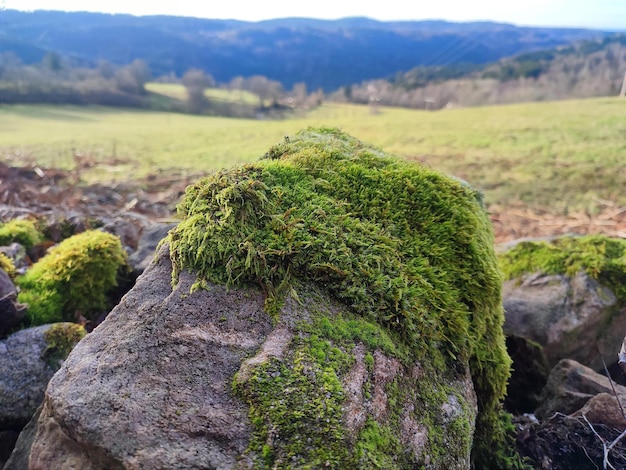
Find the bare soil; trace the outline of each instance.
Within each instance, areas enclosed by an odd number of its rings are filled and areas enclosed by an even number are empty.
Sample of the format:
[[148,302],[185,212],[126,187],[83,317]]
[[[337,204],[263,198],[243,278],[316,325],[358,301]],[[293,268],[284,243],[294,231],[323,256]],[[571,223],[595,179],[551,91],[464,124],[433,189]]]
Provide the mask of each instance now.
[[[171,220],[176,206],[187,186],[199,178],[202,174],[154,174],[131,182],[104,184],[84,184],[80,177],[81,168],[72,171],[34,167],[10,167],[0,162],[0,220],[7,220],[18,216],[57,213],[87,215],[94,218],[105,216],[110,217],[120,213],[136,213],[158,221]],[[602,233],[610,236],[626,238],[626,207],[620,207],[610,201],[595,201],[603,208],[598,214],[577,213],[566,216],[533,212],[523,206],[513,207],[503,207],[492,205],[489,209],[497,244],[523,238],[547,237],[569,234],[583,234]]]

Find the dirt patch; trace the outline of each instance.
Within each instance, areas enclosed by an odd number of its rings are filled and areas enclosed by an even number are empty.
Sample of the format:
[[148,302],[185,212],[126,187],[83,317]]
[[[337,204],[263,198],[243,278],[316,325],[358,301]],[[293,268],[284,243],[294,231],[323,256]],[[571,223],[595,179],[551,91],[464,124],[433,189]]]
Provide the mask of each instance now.
[[[101,184],[84,184],[80,178],[80,172],[36,167],[12,167],[0,162],[0,219],[5,220],[26,215],[65,214],[75,215],[80,214],[92,217],[111,217],[117,214],[139,214],[159,221],[170,220],[175,212],[175,207],[184,193],[186,187],[200,178],[203,174],[163,173],[149,175],[140,179],[121,183]],[[601,201],[602,211],[594,215],[580,213],[567,216],[533,212],[523,207],[506,208],[494,205],[489,210],[495,233],[496,243],[500,243],[528,237],[545,237],[569,234],[583,234],[600,233],[612,236],[626,238],[626,207],[620,207],[610,201]]]
[[613,237],[626,238],[626,207],[620,207],[610,201],[602,201],[603,208],[599,213],[594,215],[583,213],[576,213],[566,216],[547,213],[537,213],[522,207],[506,208],[495,206],[489,208],[490,216],[494,229],[497,244],[523,238],[547,237],[574,234],[584,235],[589,234],[603,234]]
[[[604,425],[591,423],[582,417],[571,417],[559,414],[555,415],[541,423],[534,423],[523,417],[517,418],[516,427],[518,432],[517,445],[520,454],[532,459],[535,468],[557,470],[596,470],[602,468],[626,468],[626,439],[618,439],[622,431]],[[616,439],[617,441],[607,454],[608,461],[613,467],[604,466],[604,449],[609,447]]]
[[80,215],[96,218],[102,217],[111,218],[119,214],[131,213],[145,216],[152,219],[167,219],[172,217],[177,203],[188,185],[202,175],[185,175],[172,173],[151,175],[137,180],[119,183],[103,184],[86,184],[80,180],[79,172],[35,167],[12,167],[0,162],[0,219],[4,220],[31,215],[36,216],[44,215],[69,217]]

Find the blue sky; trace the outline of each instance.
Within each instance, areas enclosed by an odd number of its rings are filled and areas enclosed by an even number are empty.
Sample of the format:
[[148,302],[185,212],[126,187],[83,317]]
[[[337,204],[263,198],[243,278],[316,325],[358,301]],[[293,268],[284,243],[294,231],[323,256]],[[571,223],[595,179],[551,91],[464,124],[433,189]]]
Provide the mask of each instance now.
[[323,0],[309,1],[287,0],[190,0],[147,0],[104,1],[86,0],[0,0],[0,4],[7,8],[23,10],[34,10],[38,9],[80,11],[96,11],[110,13],[128,13],[136,15],[162,14],[224,19],[238,19],[252,21],[293,16],[332,19],[353,16],[364,16],[385,21],[397,20],[445,19],[451,21],[489,20],[520,25],[578,27],[619,30],[626,30],[626,0],[432,0],[428,1],[394,0],[374,1],[352,0]]

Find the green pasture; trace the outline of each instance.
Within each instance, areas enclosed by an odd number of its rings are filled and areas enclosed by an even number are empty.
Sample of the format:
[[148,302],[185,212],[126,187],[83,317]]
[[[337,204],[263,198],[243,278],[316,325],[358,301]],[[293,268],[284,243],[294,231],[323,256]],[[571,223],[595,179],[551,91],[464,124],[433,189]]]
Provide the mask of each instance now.
[[[259,100],[258,96],[250,92],[243,90],[231,90],[216,88],[205,89],[205,96],[210,99],[233,102],[238,102],[248,104],[255,106],[259,104]],[[182,101],[187,100],[187,94],[185,88],[181,84],[169,83],[161,83],[151,82],[146,85],[146,90],[153,93],[165,96]]]
[[14,164],[36,163],[41,166],[73,168],[78,158],[92,160],[96,166],[80,174],[84,179],[119,180],[161,171],[205,172],[258,159],[274,144],[310,125],[337,127],[390,153],[419,162],[466,180],[484,192],[488,205],[513,206],[519,204],[539,210],[562,214],[583,210],[592,212],[606,200],[626,206],[626,101],[618,98],[597,99],[444,110],[433,112],[381,107],[374,112],[366,106],[327,103],[312,112],[283,120],[253,120],[195,116],[170,113],[96,107],[30,106],[0,106],[0,153],[2,160]]

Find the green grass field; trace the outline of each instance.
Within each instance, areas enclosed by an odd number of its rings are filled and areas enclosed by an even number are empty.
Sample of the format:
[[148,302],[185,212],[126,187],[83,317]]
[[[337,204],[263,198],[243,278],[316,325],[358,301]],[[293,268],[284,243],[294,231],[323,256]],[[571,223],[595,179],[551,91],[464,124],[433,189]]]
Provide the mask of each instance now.
[[371,113],[369,107],[328,103],[307,115],[279,121],[234,119],[97,107],[21,106],[0,106],[0,154],[3,160],[12,164],[36,163],[42,166],[73,168],[76,154],[100,164],[82,175],[88,179],[122,179],[175,168],[192,171],[208,171],[256,160],[273,144],[307,126],[328,126],[337,127],[392,154],[419,162],[464,179],[485,193],[487,203],[508,207],[518,204],[556,214],[585,210],[591,214],[603,199],[626,206],[626,99],[599,99],[460,109],[431,112],[381,107],[378,113]]
[[[239,102],[255,106],[259,105],[259,98],[252,93],[244,90],[230,90],[215,88],[205,89],[205,96],[210,99],[232,102]],[[183,85],[172,83],[159,83],[153,82],[146,84],[146,90],[150,92],[162,95],[182,101],[187,100],[187,93]]]

